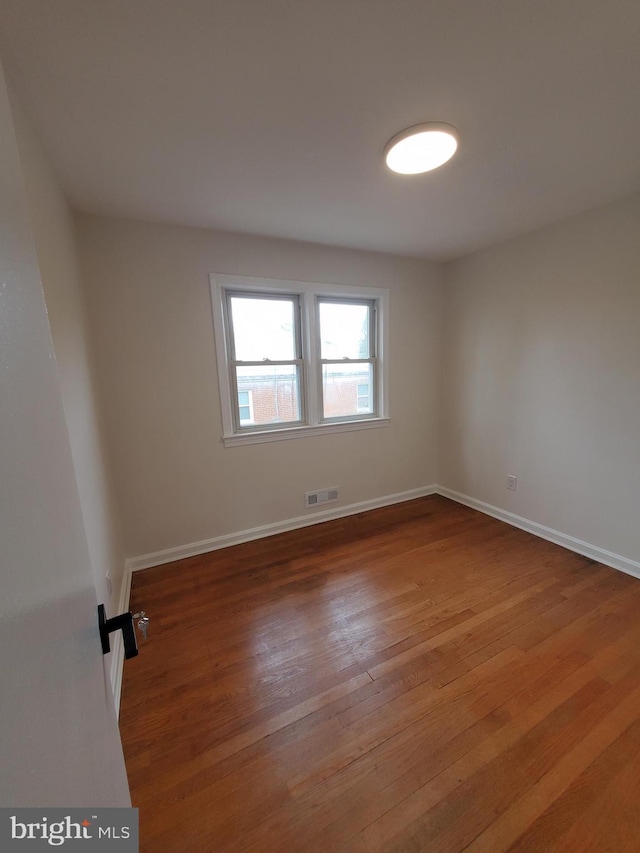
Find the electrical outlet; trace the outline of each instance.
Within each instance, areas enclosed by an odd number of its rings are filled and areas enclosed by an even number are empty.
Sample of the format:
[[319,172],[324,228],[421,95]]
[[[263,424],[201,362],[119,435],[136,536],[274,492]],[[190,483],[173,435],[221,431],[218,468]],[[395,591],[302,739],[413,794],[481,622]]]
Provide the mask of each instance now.
[[507,489],[515,491],[517,486],[517,477],[512,475],[508,475],[507,480]]
[[112,596],[112,581],[110,573],[105,574],[105,582],[107,591],[109,598]]

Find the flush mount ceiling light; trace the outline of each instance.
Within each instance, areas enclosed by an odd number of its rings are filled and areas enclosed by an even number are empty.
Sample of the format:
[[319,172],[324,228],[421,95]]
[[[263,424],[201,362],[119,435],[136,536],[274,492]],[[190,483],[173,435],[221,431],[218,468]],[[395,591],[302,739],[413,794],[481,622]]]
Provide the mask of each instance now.
[[394,136],[386,145],[384,154],[386,164],[392,171],[402,174],[418,174],[430,171],[442,165],[452,157],[458,147],[459,133],[453,126],[443,123],[430,122],[412,126]]

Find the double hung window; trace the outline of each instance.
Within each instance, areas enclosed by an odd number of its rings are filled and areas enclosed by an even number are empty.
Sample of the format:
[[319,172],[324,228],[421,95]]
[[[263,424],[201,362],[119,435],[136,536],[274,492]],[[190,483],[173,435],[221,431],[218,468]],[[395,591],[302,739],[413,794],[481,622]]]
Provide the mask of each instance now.
[[388,423],[386,321],[388,291],[369,288],[343,288],[336,286],[211,275],[212,297],[224,439],[226,444],[273,440],[317,433],[382,426]]
[[358,390],[364,385],[375,388],[377,376],[377,350],[376,346],[377,328],[376,318],[377,312],[374,300],[351,299],[337,299],[333,297],[318,297],[317,303],[320,344],[320,362],[322,374],[322,413],[324,421],[331,422],[349,417],[373,416],[378,412],[370,405],[371,398],[368,394],[367,406],[361,406],[363,399]]
[[[256,292],[227,290],[224,309],[228,339],[228,352],[229,380],[232,390],[234,432],[287,424],[299,424],[303,419],[302,390],[302,356],[299,317],[299,299],[294,296]],[[243,404],[250,396],[253,401],[253,419],[246,419],[247,407]]]

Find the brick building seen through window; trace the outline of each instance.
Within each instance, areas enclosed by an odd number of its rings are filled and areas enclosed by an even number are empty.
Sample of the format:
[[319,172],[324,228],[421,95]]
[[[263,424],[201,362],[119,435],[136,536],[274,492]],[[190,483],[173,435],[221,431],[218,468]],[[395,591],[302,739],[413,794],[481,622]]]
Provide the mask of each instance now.
[[[245,375],[238,381],[238,397],[241,425],[245,426],[296,421],[300,418],[300,402],[298,398],[297,385],[292,374],[285,374],[274,371],[271,375]],[[360,367],[357,373],[347,368],[343,373],[333,371],[323,380],[323,413],[325,418],[341,417],[372,413],[368,370]]]

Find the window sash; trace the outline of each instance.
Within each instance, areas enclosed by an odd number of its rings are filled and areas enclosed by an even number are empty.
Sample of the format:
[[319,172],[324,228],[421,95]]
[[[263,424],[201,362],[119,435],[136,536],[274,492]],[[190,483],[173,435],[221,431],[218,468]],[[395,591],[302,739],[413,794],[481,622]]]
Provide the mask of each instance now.
[[[282,429],[293,426],[299,426],[304,423],[304,401],[301,395],[303,366],[301,362],[281,361],[277,362],[269,361],[268,366],[283,366],[288,368],[287,373],[280,374],[276,373],[253,377],[255,386],[251,389],[254,395],[253,410],[253,421],[250,425],[241,423],[239,413],[236,428],[238,433],[250,431],[259,432],[271,429]],[[274,416],[272,420],[261,422],[256,422],[255,408],[256,410],[255,396],[261,397],[261,390],[266,391],[266,395],[262,397],[262,404],[261,408],[263,412],[265,407],[272,407]],[[265,368],[265,362],[248,362],[244,361],[235,363],[242,368]],[[236,371],[233,377],[239,391],[242,384],[246,379]],[[295,418],[285,417],[291,406],[295,407],[300,417]],[[270,386],[273,386],[274,394],[272,398],[269,394]],[[293,386],[287,394],[287,385]],[[284,390],[284,395],[280,395],[278,390]],[[284,410],[285,416],[281,417]]]
[[[272,292],[274,293],[257,292],[246,290],[225,289],[224,293],[225,317],[225,322],[228,344],[228,355],[229,359],[240,364],[244,363],[251,364],[261,362],[242,361],[236,358],[235,333],[232,320],[233,313],[231,303],[233,298],[270,301],[286,301],[292,304],[294,351],[294,360],[283,360],[283,363],[289,363],[302,358],[302,333],[300,319],[300,296],[296,294]],[[262,361],[275,364],[278,360],[272,360],[267,358]]]
[[[376,358],[366,359],[321,359],[319,363],[319,390],[320,396],[319,401],[321,417],[320,422],[328,424],[340,422],[355,421],[377,418],[379,415],[376,395],[378,362]],[[368,385],[369,389],[367,397],[371,406],[371,412],[359,411],[357,401],[360,396],[357,392],[357,386],[362,383],[356,383],[356,411],[349,415],[339,415],[331,417],[324,416],[324,409],[325,405],[324,394],[323,369],[324,365],[347,365],[363,364],[371,366]]]
[[[349,297],[316,296],[316,327],[318,350],[318,355],[322,361],[330,361],[333,359],[322,359],[321,336],[320,305],[322,304],[363,306],[368,308],[369,325],[368,332],[368,336],[369,350],[368,357],[372,358],[376,357],[378,349],[378,317],[377,304],[375,299],[364,299]],[[350,359],[354,361],[359,359]]]

